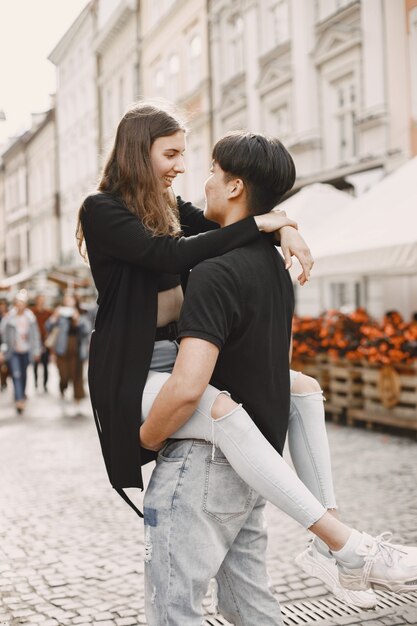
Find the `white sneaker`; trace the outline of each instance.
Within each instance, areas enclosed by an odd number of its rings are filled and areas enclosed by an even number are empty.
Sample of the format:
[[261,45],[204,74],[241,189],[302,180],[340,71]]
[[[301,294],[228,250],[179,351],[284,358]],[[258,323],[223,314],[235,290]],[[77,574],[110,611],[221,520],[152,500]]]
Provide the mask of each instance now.
[[371,589],[364,591],[353,591],[345,588],[340,585],[338,568],[334,558],[324,556],[320,553],[312,542],[308,548],[296,557],[295,562],[304,572],[321,580],[330,591],[341,601],[351,606],[355,606],[359,608],[368,609],[376,608],[377,600],[376,596]]
[[415,591],[417,590],[417,548],[388,543],[392,536],[392,532],[385,532],[375,538],[363,532],[361,541],[355,550],[356,554],[364,557],[364,565],[360,568],[349,568],[344,564],[337,563],[340,583],[347,589],[356,590],[363,590],[370,587],[390,590],[397,593]]

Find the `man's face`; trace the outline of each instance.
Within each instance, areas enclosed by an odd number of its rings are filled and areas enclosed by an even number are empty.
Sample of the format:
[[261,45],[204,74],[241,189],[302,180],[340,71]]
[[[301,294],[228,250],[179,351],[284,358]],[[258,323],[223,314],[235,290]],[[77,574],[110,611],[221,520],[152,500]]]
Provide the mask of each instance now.
[[206,218],[221,224],[223,220],[228,207],[228,202],[230,182],[226,182],[225,173],[217,163],[213,161],[210,171],[210,175],[205,182],[205,196],[206,202],[204,212]]
[[171,135],[157,138],[152,144],[150,153],[153,169],[156,175],[161,182],[164,189],[170,188],[175,177],[179,174],[185,171],[184,159],[185,143],[185,133],[181,130]]

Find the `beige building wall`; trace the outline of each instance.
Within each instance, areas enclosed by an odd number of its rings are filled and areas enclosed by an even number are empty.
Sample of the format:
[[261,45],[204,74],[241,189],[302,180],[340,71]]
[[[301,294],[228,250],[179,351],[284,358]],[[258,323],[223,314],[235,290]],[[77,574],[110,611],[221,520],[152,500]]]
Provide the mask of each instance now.
[[12,276],[27,268],[29,264],[29,219],[27,185],[26,141],[29,135],[29,131],[20,137],[3,153],[4,175],[4,231],[5,245],[4,249],[5,261],[5,276]]
[[209,63],[207,33],[207,19],[206,2],[202,0],[168,0],[157,2],[145,0],[141,4],[141,26],[142,40],[140,52],[141,64],[141,81],[140,95],[144,98],[165,99],[178,105],[185,114],[189,129],[187,140],[186,160],[187,172],[175,181],[175,191],[186,199],[198,203],[203,202],[203,185],[209,171],[211,156],[211,135]]
[[[406,63],[408,52],[403,34],[405,27],[405,4],[388,0],[290,0],[256,0],[245,4],[237,0],[213,0],[210,4],[210,34],[215,137],[231,129],[244,128],[279,136],[294,155],[298,174],[297,186],[317,181],[331,182],[342,188],[353,184],[359,192],[365,189],[369,174],[379,167],[381,174],[400,165],[410,154],[409,141]],[[375,180],[372,172],[368,180]]]
[[75,232],[78,210],[84,197],[95,187],[98,171],[98,129],[96,73],[96,60],[93,48],[96,18],[96,3],[89,3],[61,39],[49,56],[57,69],[56,115],[59,171],[60,206],[60,230],[61,262],[65,264],[83,263],[76,247]]
[[46,269],[59,264],[60,256],[59,233],[59,225],[57,212],[58,202],[56,159],[56,134],[54,109],[46,114],[45,119],[29,139],[27,146],[28,201],[30,266]]
[[135,0],[100,0],[98,7],[98,25],[94,45],[97,63],[98,114],[100,165],[110,149],[118,123],[128,106],[138,98],[139,92],[139,54],[138,50],[139,30],[139,2]]
[[0,278],[6,274],[4,272],[5,268],[4,264],[5,258],[5,173],[3,161],[0,155]]
[[406,23],[407,33],[408,55],[409,62],[408,64],[409,76],[410,122],[410,138],[411,152],[413,156],[417,155],[417,0],[406,0]]

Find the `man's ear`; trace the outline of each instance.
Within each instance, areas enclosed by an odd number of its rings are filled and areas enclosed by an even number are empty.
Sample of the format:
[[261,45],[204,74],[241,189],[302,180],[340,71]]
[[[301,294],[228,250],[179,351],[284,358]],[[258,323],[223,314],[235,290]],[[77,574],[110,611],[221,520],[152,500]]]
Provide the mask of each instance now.
[[232,179],[229,183],[229,198],[238,198],[244,191],[244,184],[242,180],[242,179],[237,178],[239,179]]

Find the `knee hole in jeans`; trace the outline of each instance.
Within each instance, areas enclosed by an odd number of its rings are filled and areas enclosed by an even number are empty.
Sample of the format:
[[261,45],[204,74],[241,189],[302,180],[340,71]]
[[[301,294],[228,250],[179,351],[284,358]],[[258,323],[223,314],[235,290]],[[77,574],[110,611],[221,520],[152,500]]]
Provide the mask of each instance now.
[[291,388],[291,394],[300,394],[321,393],[321,389],[320,385],[316,379],[311,377],[304,374],[299,374],[295,380]]
[[213,404],[211,408],[211,415],[212,419],[216,420],[221,418],[234,411],[239,405],[231,399],[229,395],[226,394],[226,392],[220,392]]

